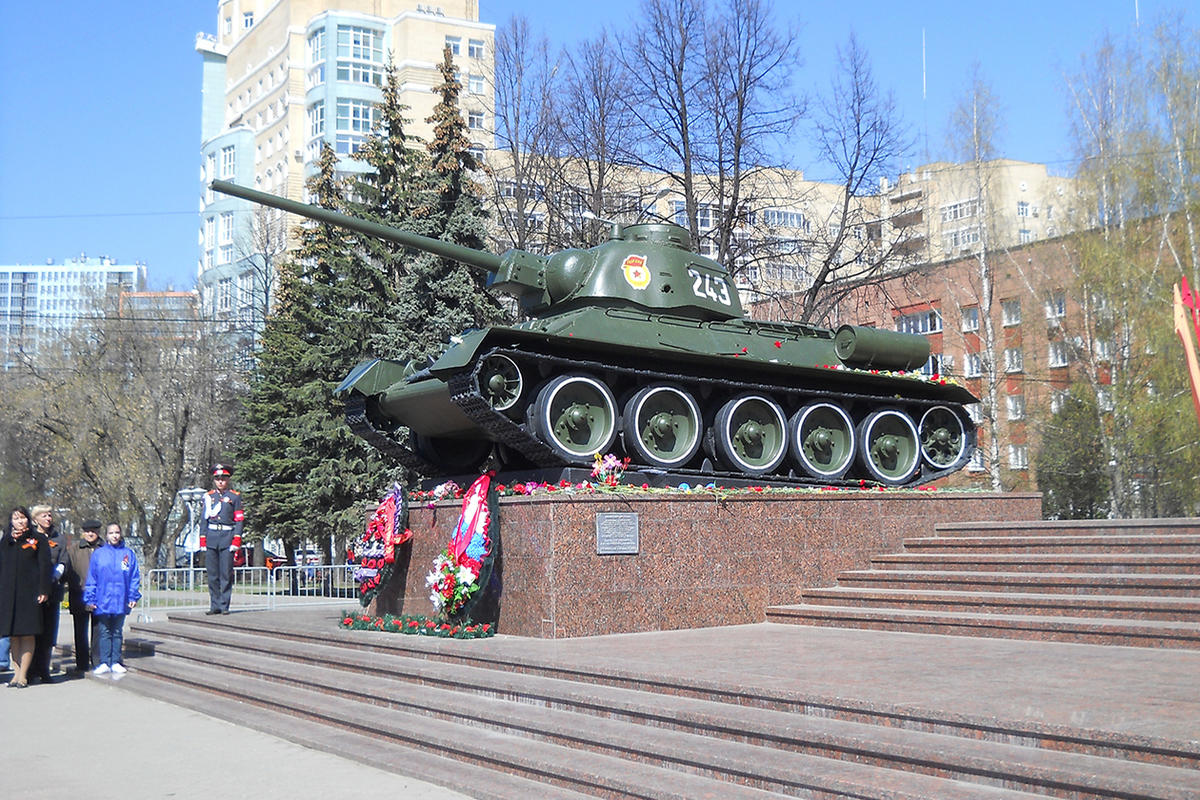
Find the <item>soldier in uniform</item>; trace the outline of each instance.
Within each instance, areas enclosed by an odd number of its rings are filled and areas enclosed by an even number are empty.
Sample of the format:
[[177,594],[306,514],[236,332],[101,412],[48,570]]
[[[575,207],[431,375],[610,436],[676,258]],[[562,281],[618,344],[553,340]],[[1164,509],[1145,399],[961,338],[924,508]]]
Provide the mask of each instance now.
[[214,488],[204,495],[200,527],[200,546],[206,553],[205,559],[210,600],[210,609],[207,614],[229,614],[233,572],[233,555],[240,548],[244,514],[240,494],[229,487],[231,469],[223,464],[215,464],[213,471]]

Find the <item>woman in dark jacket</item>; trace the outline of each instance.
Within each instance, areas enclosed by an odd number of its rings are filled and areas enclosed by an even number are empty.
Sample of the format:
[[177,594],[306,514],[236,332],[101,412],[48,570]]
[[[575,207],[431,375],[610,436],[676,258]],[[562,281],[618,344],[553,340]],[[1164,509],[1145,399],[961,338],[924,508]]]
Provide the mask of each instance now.
[[51,555],[47,540],[31,528],[31,517],[27,509],[17,507],[12,509],[9,523],[0,539],[0,636],[11,636],[15,675],[8,685],[17,688],[26,687],[34,650],[35,637],[41,632],[43,616],[41,607],[46,601],[50,589],[51,569]]

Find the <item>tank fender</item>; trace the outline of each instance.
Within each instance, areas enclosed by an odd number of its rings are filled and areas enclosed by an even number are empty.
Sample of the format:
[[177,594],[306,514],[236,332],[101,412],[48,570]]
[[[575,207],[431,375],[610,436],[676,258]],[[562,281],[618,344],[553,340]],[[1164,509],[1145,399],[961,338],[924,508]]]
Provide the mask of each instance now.
[[358,364],[334,390],[334,395],[343,400],[348,399],[353,391],[368,397],[382,393],[389,387],[405,378],[406,364],[380,359],[372,359]]

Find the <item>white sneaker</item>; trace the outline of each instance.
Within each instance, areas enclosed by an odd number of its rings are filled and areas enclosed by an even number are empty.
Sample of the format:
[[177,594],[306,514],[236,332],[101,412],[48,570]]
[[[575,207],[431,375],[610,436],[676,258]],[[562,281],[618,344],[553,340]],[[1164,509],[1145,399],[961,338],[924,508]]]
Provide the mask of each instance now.
[[119,662],[112,665],[111,668],[112,673],[117,674],[125,674],[128,670]]
[[97,675],[101,675],[109,673],[110,669],[109,665],[105,664],[100,664],[94,669],[92,674]]

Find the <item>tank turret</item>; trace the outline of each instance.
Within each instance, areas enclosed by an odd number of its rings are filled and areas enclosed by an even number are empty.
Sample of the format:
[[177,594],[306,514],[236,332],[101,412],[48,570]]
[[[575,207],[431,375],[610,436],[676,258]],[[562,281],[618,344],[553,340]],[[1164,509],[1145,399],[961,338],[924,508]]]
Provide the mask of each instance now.
[[380,239],[433,253],[493,274],[491,287],[516,297],[526,322],[464,332],[427,364],[369,360],[357,366],[338,388],[354,431],[404,464],[428,475],[470,473],[492,456],[512,468],[590,464],[597,453],[617,452],[631,458],[631,469],[703,478],[768,478],[774,482],[915,484],[961,469],[975,448],[975,427],[963,407],[978,400],[952,381],[918,372],[929,359],[929,342],[922,336],[848,325],[835,330],[802,324],[746,319],[734,280],[721,264],[692,252],[689,232],[671,223],[615,225],[608,241],[589,249],[570,249],[544,256],[515,249],[495,255],[217,180],[214,190]]

